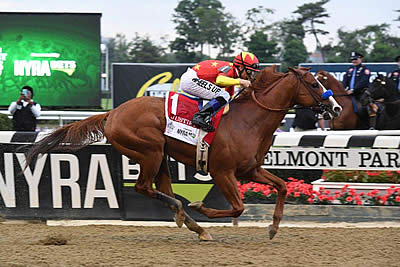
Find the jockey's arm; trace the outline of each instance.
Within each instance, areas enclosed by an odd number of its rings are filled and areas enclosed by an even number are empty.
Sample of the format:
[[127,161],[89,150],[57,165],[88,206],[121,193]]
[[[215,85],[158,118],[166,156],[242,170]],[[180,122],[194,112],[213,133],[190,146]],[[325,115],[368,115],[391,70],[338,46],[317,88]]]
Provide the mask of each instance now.
[[216,81],[215,85],[222,87],[228,87],[238,85],[240,84],[240,79],[238,78],[231,78],[226,76],[220,75],[218,75]]
[[216,81],[215,85],[222,87],[227,87],[239,85],[243,87],[248,88],[251,84],[251,82],[250,81],[238,78],[232,78],[222,75],[218,75]]

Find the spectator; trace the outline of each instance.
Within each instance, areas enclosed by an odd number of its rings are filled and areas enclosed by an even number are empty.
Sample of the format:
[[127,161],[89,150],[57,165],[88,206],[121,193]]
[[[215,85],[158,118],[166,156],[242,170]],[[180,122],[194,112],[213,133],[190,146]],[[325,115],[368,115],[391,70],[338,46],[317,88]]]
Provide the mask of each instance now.
[[398,66],[398,68],[392,72],[390,74],[389,72],[388,78],[392,80],[396,85],[398,89],[399,95],[400,93],[400,61],[400,55],[396,57],[395,60],[397,62]]
[[13,116],[13,129],[16,131],[35,131],[37,122],[36,118],[40,116],[41,106],[33,101],[33,89],[29,86],[22,87],[20,96],[18,100],[10,104],[8,110]]
[[324,121],[321,115],[320,115],[309,109],[296,109],[296,115],[293,123],[292,126],[296,132],[305,131],[309,131],[316,130],[317,128],[317,121],[319,126],[322,130],[325,130]]

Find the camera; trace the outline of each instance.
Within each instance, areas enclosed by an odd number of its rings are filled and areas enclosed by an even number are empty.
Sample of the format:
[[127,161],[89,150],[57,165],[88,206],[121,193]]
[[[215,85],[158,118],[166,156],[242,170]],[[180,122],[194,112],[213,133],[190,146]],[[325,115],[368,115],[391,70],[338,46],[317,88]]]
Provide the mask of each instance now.
[[21,94],[26,97],[27,95],[28,97],[28,90],[26,89],[22,89]]

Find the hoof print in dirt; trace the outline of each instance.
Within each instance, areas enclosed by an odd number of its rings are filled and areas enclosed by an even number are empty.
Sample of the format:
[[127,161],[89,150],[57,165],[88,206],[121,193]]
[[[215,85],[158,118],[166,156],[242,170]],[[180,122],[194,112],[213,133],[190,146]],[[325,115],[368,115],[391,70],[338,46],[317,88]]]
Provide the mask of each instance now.
[[66,245],[68,242],[67,238],[66,238],[61,235],[49,235],[44,239],[39,241],[40,244],[45,245],[55,245],[57,246],[62,245]]

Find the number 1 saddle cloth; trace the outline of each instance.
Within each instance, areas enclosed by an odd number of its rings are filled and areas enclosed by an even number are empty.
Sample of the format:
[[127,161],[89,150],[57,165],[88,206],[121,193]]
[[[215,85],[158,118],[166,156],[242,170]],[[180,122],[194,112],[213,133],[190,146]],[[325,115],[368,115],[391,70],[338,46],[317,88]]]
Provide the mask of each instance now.
[[[164,133],[165,135],[196,146],[199,137],[199,129],[192,124],[193,115],[201,109],[203,105],[203,101],[208,101],[201,99],[197,99],[171,91],[166,94],[165,106],[166,126]],[[210,133],[207,133],[203,139],[208,145],[211,145],[219,125],[224,109],[220,109],[212,118],[213,125],[216,130]]]

